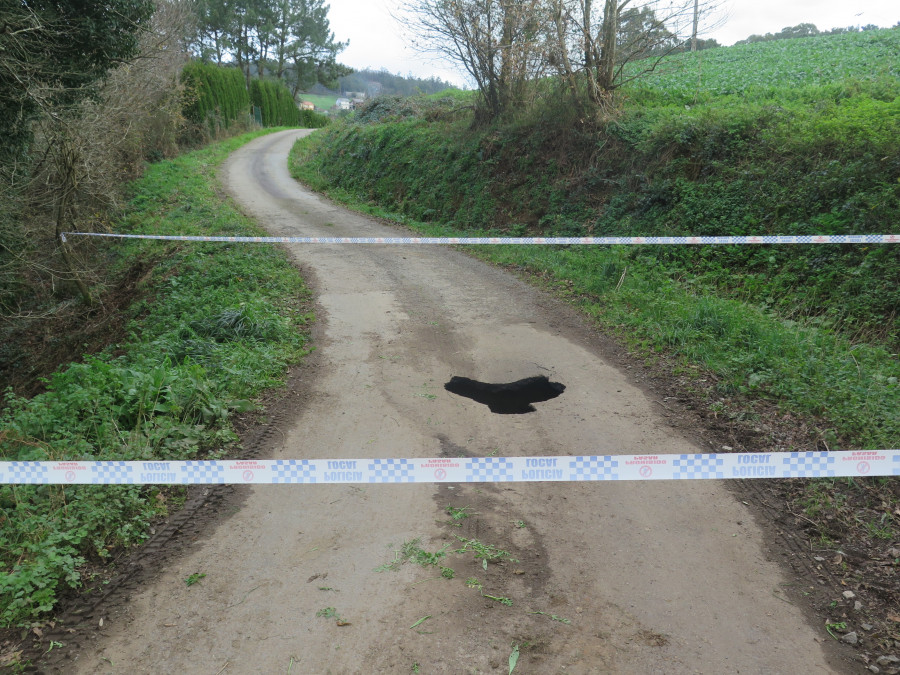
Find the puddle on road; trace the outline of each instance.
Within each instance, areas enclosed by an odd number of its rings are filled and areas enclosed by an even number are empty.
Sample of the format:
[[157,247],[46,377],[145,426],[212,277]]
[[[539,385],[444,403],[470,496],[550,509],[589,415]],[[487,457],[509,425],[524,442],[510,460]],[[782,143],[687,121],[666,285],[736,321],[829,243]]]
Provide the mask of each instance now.
[[557,397],[565,391],[565,385],[557,382],[551,382],[548,377],[542,375],[523,379],[512,383],[485,383],[463,377],[455,376],[443,386],[447,391],[473,400],[488,406],[491,412],[498,414],[524,414],[536,411],[532,403],[546,401]]

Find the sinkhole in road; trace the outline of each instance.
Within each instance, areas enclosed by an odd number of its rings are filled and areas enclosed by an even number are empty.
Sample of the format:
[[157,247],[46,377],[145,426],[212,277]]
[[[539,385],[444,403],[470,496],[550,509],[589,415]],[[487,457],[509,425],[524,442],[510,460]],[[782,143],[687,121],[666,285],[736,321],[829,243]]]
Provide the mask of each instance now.
[[488,406],[491,412],[498,414],[524,414],[536,411],[532,403],[546,401],[557,397],[565,391],[565,385],[557,382],[551,382],[548,377],[542,375],[527,378],[509,383],[484,383],[464,377],[454,376],[443,386],[447,391],[473,400]]

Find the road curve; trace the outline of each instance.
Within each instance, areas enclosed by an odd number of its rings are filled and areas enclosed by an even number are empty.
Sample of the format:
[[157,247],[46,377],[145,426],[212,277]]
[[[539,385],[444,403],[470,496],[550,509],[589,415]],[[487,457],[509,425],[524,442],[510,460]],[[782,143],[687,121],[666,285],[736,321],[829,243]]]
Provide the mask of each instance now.
[[[250,490],[244,506],[136,594],[125,610],[107,618],[100,636],[76,657],[76,673],[507,673],[513,647],[518,646],[518,673],[831,673],[845,670],[785,591],[789,579],[770,558],[764,536],[747,507],[719,482],[539,483],[476,485],[259,486]],[[273,458],[444,457],[502,455],[653,454],[703,451],[684,437],[633,379],[604,360],[597,336],[571,310],[507,274],[445,247],[293,246],[291,252],[318,295],[317,364],[303,384],[307,401],[289,433],[270,450]],[[223,170],[223,183],[244,210],[277,236],[396,236],[383,224],[343,209],[297,185],[288,175],[285,157],[299,131],[261,137],[236,152]],[[560,397],[535,404],[536,412],[523,415],[494,415],[486,406],[443,390],[453,375],[489,382],[507,382],[542,374],[567,387]],[[446,553],[437,566],[393,563],[404,543],[416,542],[421,551]],[[485,564],[470,551],[459,554],[463,538],[508,551],[510,557]],[[445,509],[450,504],[469,516],[453,522]],[[196,571],[207,575],[188,588],[183,580]],[[441,566],[453,570],[453,579],[441,577]]]

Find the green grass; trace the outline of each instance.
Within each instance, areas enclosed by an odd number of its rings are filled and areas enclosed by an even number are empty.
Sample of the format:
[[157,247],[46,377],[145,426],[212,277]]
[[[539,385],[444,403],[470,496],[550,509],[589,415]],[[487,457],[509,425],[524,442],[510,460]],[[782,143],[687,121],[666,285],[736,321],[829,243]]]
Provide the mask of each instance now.
[[184,579],[186,586],[192,586],[200,582],[203,578],[207,577],[205,573],[193,573]]
[[677,55],[668,61],[654,74],[635,82],[629,90],[651,89],[662,92],[668,97],[681,100],[725,95],[766,96],[776,92],[780,98],[792,89],[830,85],[850,79],[879,80],[900,78],[900,30],[890,29],[821,37],[762,42]]
[[460,548],[453,551],[458,554],[464,554],[471,553],[475,560],[480,560],[484,570],[487,570],[488,562],[499,562],[505,559],[514,562],[519,562],[506,551],[498,548],[492,544],[486,544],[474,538],[468,539],[457,535],[457,539],[464,545]]
[[[30,400],[7,395],[8,406],[0,417],[0,460],[176,460],[219,456],[234,451],[237,438],[229,422],[235,412],[253,409],[262,390],[282,383],[286,368],[307,353],[308,291],[285,254],[275,247],[261,246],[115,241],[105,251],[121,274],[140,261],[156,261],[140,300],[127,310],[130,318],[127,339],[101,353],[59,370],[49,379],[47,392]],[[23,625],[52,610],[60,594],[81,584],[81,571],[86,560],[99,561],[148,538],[150,523],[182,497],[148,486],[4,486],[0,487],[0,625]],[[231,151],[261,133],[255,133],[149,167],[144,178],[135,184],[125,219],[115,229],[134,233],[256,235],[264,233],[217,193],[216,169]]]
[[468,512],[469,506],[458,508],[448,504],[445,511],[451,517],[450,523],[457,527],[461,527],[461,521],[471,516]]
[[334,95],[323,95],[301,94],[299,99],[311,102],[318,108],[323,110],[327,110],[333,107],[338,96]]
[[[446,546],[439,550],[434,552],[430,552],[423,549],[420,545],[420,538],[404,542],[400,549],[394,552],[394,559],[389,563],[380,566],[375,569],[376,572],[390,571],[397,571],[405,562],[412,562],[423,567],[436,566],[440,566],[440,562],[446,557]],[[451,569],[441,566],[442,576],[452,579],[453,573]],[[444,570],[449,570],[449,576],[444,574]]]

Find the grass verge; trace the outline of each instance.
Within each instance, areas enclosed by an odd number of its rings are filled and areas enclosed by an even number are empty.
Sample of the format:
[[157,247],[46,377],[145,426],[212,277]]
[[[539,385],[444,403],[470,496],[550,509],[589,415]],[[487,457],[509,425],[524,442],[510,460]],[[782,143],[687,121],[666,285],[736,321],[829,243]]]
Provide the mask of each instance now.
[[[309,293],[284,251],[271,246],[130,241],[114,241],[104,249],[118,275],[155,261],[142,280],[140,299],[130,306],[127,339],[50,376],[46,392],[28,400],[6,392],[6,406],[0,418],[0,459],[7,461],[44,460],[132,460],[157,461],[220,457],[235,448],[237,439],[230,422],[234,412],[255,409],[262,390],[281,384],[287,367],[308,353]],[[2,486],[0,497],[0,626],[29,625],[54,608],[62,593],[81,584],[85,563],[111,560],[119,552],[146,539],[152,522],[178,504],[178,495],[152,486]],[[265,234],[218,193],[216,171],[231,151],[266,131],[238,137],[148,168],[144,178],[133,185],[133,197],[117,230],[135,233],[207,235],[258,235]]]

